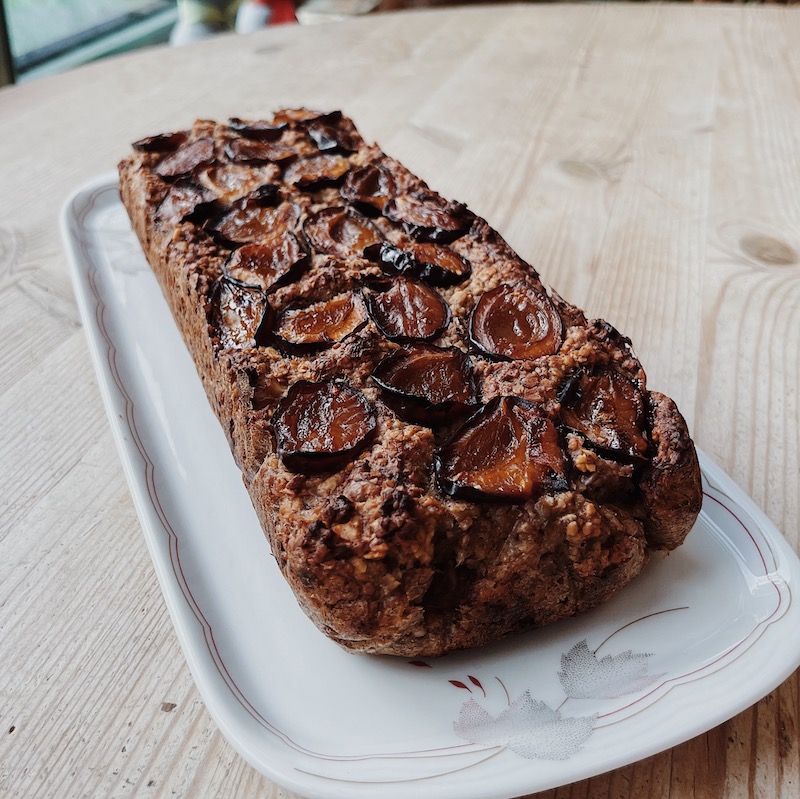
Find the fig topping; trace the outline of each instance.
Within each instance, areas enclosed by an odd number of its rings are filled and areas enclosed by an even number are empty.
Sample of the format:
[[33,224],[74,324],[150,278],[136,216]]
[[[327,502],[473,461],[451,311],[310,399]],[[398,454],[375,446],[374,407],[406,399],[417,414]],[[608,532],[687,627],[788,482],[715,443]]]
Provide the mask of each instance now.
[[382,166],[369,164],[350,171],[340,191],[343,198],[365,212],[372,214],[383,211],[388,201],[395,196],[396,188],[395,181],[389,170]]
[[477,390],[469,357],[459,348],[442,349],[431,345],[416,345],[410,349],[394,352],[383,359],[374,370],[372,377],[381,389],[388,404],[395,409],[400,417],[419,424],[432,426],[450,421],[473,410],[478,403]]
[[325,208],[311,216],[305,221],[303,228],[307,241],[318,252],[339,257],[360,257],[367,246],[379,243],[382,239],[380,232],[371,222],[353,209],[344,207]]
[[532,286],[522,283],[502,285],[482,295],[474,309],[470,321],[469,333],[472,343],[489,357],[503,359],[531,359],[555,353],[563,342],[563,323],[554,305],[544,292]]
[[193,213],[197,207],[213,200],[213,195],[208,190],[190,181],[180,180],[172,185],[160,204],[155,215],[155,219],[160,222],[165,222],[173,225],[183,221]]
[[416,239],[447,244],[462,236],[470,227],[472,216],[464,204],[447,201],[437,194],[429,191],[421,191],[411,195],[399,195],[386,204],[384,211],[385,216],[391,220],[403,224],[407,231]]
[[367,309],[378,330],[387,338],[393,341],[404,342],[419,340],[428,341],[440,335],[449,324],[451,315],[449,307],[440,295],[424,284],[401,277],[392,283],[388,289],[381,292],[372,290],[367,293]]
[[158,134],[141,139],[132,144],[133,149],[139,152],[173,152],[187,142],[188,136],[185,131],[179,131],[178,132]]
[[627,459],[642,459],[647,457],[648,441],[644,432],[646,420],[644,397],[640,389],[634,382],[615,370],[608,368],[592,373],[580,371],[571,377],[559,396],[562,406],[562,419],[565,425],[584,436],[593,445],[613,457]]
[[334,381],[319,382],[299,381],[290,387],[283,399],[277,405],[272,421],[277,440],[277,451],[285,466],[292,471],[314,473],[337,469],[357,456],[371,441],[377,425],[376,416],[368,400],[359,390],[342,382]]
[[279,237],[294,230],[300,218],[300,208],[292,203],[284,202],[274,206],[266,205],[259,201],[247,198],[234,204],[211,224],[211,229],[224,240],[236,244],[252,243]]
[[210,163],[215,159],[214,141],[210,138],[201,138],[184,145],[169,154],[158,163],[154,169],[156,174],[165,179],[176,178],[190,173],[199,166]]
[[246,285],[224,275],[216,282],[210,298],[211,307],[209,320],[221,348],[226,349],[240,349],[252,346],[259,337],[259,329],[263,321],[270,316],[270,310],[266,295],[260,288]]
[[276,326],[276,336],[291,347],[315,349],[329,346],[342,340],[366,324],[366,315],[361,298],[351,293],[347,293],[304,307],[288,307],[281,315]]
[[270,182],[280,175],[280,171],[277,166],[271,165],[259,168],[254,168],[241,165],[227,164],[214,164],[200,168],[194,174],[198,183],[207,188],[222,204],[230,204],[256,191],[263,185],[276,185]]
[[277,124],[263,120],[248,121],[237,118],[231,118],[228,123],[229,127],[241,135],[251,139],[274,142],[281,138],[283,132],[287,127],[287,123]]
[[225,154],[232,161],[236,163],[263,164],[263,163],[284,161],[296,157],[296,151],[290,146],[277,141],[250,140],[238,138],[230,141],[225,148]]
[[281,236],[276,236],[262,242],[245,245],[234,251],[226,265],[227,274],[243,283],[259,286],[264,292],[269,292],[276,288],[296,280],[309,261],[309,255],[301,247],[300,243],[294,234],[287,231]]
[[495,398],[466,421],[450,440],[439,449],[434,458],[434,469],[440,489],[447,495],[470,500],[491,500],[511,502],[525,502],[545,494],[567,490],[569,486],[565,476],[565,459],[555,426],[532,402],[516,397]]
[[335,151],[348,153],[357,151],[363,142],[351,120],[344,118],[341,112],[336,111],[309,121],[307,128],[309,135],[320,151],[328,152]]
[[343,177],[350,168],[350,164],[348,160],[340,155],[324,154],[299,160],[290,165],[285,171],[284,178],[287,183],[294,185],[301,189],[314,189],[326,186],[333,185]]
[[448,247],[432,243],[413,243],[401,248],[386,242],[381,245],[376,255],[372,250],[366,253],[367,257],[376,257],[384,271],[390,274],[402,274],[417,277],[431,285],[443,287],[454,285],[464,281],[471,273],[471,268],[468,262]]

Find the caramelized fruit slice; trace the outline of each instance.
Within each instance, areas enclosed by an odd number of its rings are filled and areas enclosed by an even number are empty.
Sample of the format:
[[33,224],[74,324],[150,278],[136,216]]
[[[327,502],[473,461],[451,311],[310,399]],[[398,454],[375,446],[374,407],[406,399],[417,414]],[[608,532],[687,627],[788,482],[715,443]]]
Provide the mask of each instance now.
[[235,279],[243,283],[259,286],[263,291],[268,292],[297,279],[309,261],[309,255],[301,247],[300,243],[295,235],[287,231],[283,235],[274,237],[262,242],[245,245],[234,251],[226,266],[227,273]]
[[209,202],[213,199],[213,194],[205,188],[190,181],[180,180],[172,185],[160,204],[155,214],[156,221],[168,223],[174,225],[190,216],[195,210],[199,206]]
[[[432,243],[413,243],[401,248],[386,242],[380,246],[377,259],[387,274],[404,274],[417,277],[431,285],[443,287],[457,284],[468,278],[471,273],[471,268],[468,262],[448,247]],[[368,257],[375,257],[374,252],[366,252]]]
[[140,152],[171,152],[177,149],[188,141],[188,134],[184,131],[159,134],[141,139],[132,144],[133,149]]
[[225,241],[235,244],[253,243],[278,237],[294,230],[300,218],[300,208],[293,203],[285,202],[273,206],[246,198],[233,205],[211,223],[211,230]]
[[646,419],[644,398],[638,386],[622,374],[612,369],[603,369],[597,372],[589,373],[580,371],[570,378],[559,396],[562,406],[562,419],[566,426],[585,436],[589,442],[613,457],[638,459],[647,458],[648,441],[644,432]]
[[155,173],[161,177],[167,179],[179,177],[191,173],[195,168],[212,162],[215,158],[214,141],[210,138],[201,138],[184,145],[169,154],[158,163],[154,169]]
[[335,111],[308,122],[307,128],[309,136],[315,143],[320,151],[326,152],[335,151],[348,153],[357,151],[364,143],[352,122],[344,117],[340,111]]
[[345,383],[334,381],[318,382],[300,381],[292,385],[284,397],[277,405],[272,421],[278,444],[278,455],[289,470],[307,473],[313,473],[337,469],[354,458],[370,443],[376,428],[376,416],[369,402],[361,392]]
[[478,402],[477,390],[469,357],[458,348],[443,349],[429,345],[416,345],[410,349],[397,351],[384,358],[375,368],[372,377],[382,390],[387,401],[402,418],[421,424],[432,426],[454,420],[474,409]]
[[342,340],[366,324],[366,313],[361,298],[351,292],[304,307],[289,307],[281,314],[275,329],[276,336],[283,342],[294,348],[312,349],[326,347]]
[[225,148],[225,154],[232,161],[236,163],[254,163],[281,162],[296,157],[296,152],[292,147],[279,141],[263,140],[253,140],[238,138],[230,141]]
[[488,356],[503,359],[530,359],[553,354],[559,349],[563,340],[563,323],[554,305],[544,292],[528,284],[518,283],[509,285],[502,285],[482,295],[473,311],[470,321],[469,333],[472,343]]
[[296,161],[287,168],[284,175],[284,181],[301,189],[312,189],[336,184],[346,173],[351,168],[348,160],[340,155],[324,154]]
[[404,342],[418,340],[429,341],[440,335],[449,324],[451,316],[449,306],[433,289],[421,283],[401,277],[391,283],[388,289],[380,292],[371,290],[367,294],[367,309],[376,326],[385,337],[393,341]]
[[450,243],[464,234],[470,227],[472,216],[463,204],[449,201],[430,191],[416,193],[412,195],[399,195],[386,204],[384,213],[390,220],[402,223],[408,232],[417,239],[442,243]]
[[440,489],[447,495],[470,500],[490,500],[521,502],[537,498],[543,494],[567,490],[568,486],[565,476],[565,460],[556,429],[552,422],[541,414],[534,403],[515,397],[496,397],[469,419],[435,455],[434,468]]
[[350,171],[340,191],[343,198],[365,212],[372,214],[383,211],[388,201],[395,196],[396,186],[393,176],[384,166],[367,164]]
[[266,295],[260,288],[243,284],[227,276],[223,276],[216,283],[211,295],[210,323],[221,348],[226,349],[239,349],[252,346],[258,337],[259,329],[264,319],[269,317],[269,306]]
[[251,139],[274,142],[281,138],[283,132],[287,127],[287,123],[277,124],[263,120],[243,120],[239,118],[231,118],[228,123],[229,127],[240,135]]
[[308,217],[304,223],[303,228],[307,241],[318,252],[344,258],[362,256],[365,248],[378,243],[382,240],[381,234],[371,222],[351,208],[335,207],[324,209]]
[[278,177],[280,172],[279,168],[273,164],[258,168],[241,165],[224,163],[226,164],[214,164],[202,167],[195,171],[194,175],[198,183],[207,188],[220,203],[231,204],[256,191],[263,185],[274,185],[271,181]]

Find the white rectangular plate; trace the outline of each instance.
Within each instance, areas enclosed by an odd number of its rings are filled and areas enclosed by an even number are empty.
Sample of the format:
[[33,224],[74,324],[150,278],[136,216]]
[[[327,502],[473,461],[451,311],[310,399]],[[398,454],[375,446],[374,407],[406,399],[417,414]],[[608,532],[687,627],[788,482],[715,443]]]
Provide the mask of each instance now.
[[108,414],[153,562],[185,656],[204,700],[223,733],[251,764],[275,782],[308,797],[407,799],[411,791],[436,799],[503,799],[562,785],[618,767],[673,746],[732,717],[778,686],[800,663],[800,610],[793,600],[800,576],[798,558],[766,517],[721,470],[701,454],[705,496],[702,513],[686,544],[668,557],[655,557],[640,577],[612,601],[593,612],[483,649],[420,661],[351,655],[325,638],[301,612],[275,564],[221,430],[119,200],[115,176],[109,174],[78,190],[67,203],[62,221],[76,292]]

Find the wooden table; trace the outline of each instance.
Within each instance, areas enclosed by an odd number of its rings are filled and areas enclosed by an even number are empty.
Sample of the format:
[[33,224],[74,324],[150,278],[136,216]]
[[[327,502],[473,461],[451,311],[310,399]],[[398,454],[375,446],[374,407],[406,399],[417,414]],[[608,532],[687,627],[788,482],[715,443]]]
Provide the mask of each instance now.
[[[72,293],[56,221],[71,189],[113,166],[136,137],[188,125],[195,117],[259,116],[281,106],[342,107],[366,133],[447,196],[461,199],[492,222],[559,292],[632,336],[651,384],[677,398],[698,443],[744,488],[797,548],[800,543],[800,41],[799,12],[778,7],[549,5],[484,7],[378,15],[328,26],[276,28],[248,38],[222,37],[195,47],[142,52],[0,93],[0,797],[287,797],[239,758],[213,725],[191,681],[160,595],[105,416]],[[696,739],[619,771],[539,795],[539,799],[738,797],[794,798],[800,795],[800,679],[795,675],[756,706]]]

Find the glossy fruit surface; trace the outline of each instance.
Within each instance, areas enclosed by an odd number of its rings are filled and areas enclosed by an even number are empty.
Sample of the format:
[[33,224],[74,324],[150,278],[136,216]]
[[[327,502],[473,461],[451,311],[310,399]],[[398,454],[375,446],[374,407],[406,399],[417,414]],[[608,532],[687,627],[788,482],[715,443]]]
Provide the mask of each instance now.
[[561,393],[562,419],[566,426],[585,436],[590,443],[612,456],[633,459],[646,458],[649,446],[645,432],[646,426],[645,404],[642,392],[634,382],[612,368],[603,368],[594,372],[579,372],[572,376]]
[[272,418],[272,425],[276,435],[278,455],[290,470],[311,473],[337,469],[354,458],[369,444],[377,425],[375,413],[363,393],[348,384],[337,381],[312,382],[300,381],[291,386],[278,405]]
[[434,468],[440,488],[445,494],[464,499],[521,502],[536,498],[543,494],[566,490],[565,461],[556,428],[535,404],[518,397],[496,397],[470,418],[436,454]]
[[563,323],[554,305],[544,292],[528,284],[517,283],[502,285],[483,294],[476,305],[470,319],[469,333],[471,342],[489,357],[504,359],[531,359],[555,353],[563,342]]

